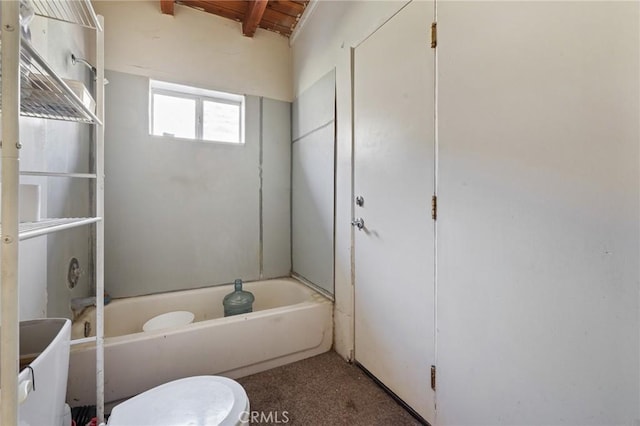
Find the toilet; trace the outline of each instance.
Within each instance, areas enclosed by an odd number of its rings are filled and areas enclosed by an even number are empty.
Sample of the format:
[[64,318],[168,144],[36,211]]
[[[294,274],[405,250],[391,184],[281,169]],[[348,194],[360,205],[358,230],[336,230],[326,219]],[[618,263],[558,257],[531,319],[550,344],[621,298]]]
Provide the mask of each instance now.
[[[160,426],[164,425],[225,426],[236,426],[248,423],[250,406],[246,392],[239,383],[226,377],[208,375],[183,378],[163,384],[137,395],[114,407],[108,420],[107,426]],[[68,374],[71,322],[67,319],[43,319],[20,322],[20,358],[28,367],[22,369],[18,377],[19,387],[19,426],[37,426],[46,425],[65,426],[71,423],[70,411],[64,402]]]
[[107,422],[107,426],[128,426],[135,425],[139,426],[180,425],[207,425],[234,426],[248,423],[249,413],[249,401],[245,391],[241,385],[235,381],[228,378],[217,376],[195,376],[169,382],[146,391],[114,407]]

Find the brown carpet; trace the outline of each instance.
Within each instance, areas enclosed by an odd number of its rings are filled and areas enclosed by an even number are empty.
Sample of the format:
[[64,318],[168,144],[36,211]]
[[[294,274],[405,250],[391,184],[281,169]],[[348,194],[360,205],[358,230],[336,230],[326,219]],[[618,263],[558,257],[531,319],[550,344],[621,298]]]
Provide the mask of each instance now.
[[421,424],[414,418],[359,368],[346,362],[333,351],[318,356],[236,380],[245,388],[249,398],[253,417],[252,425],[269,425],[280,424],[314,426],[353,425],[373,426],[378,425],[400,426]]

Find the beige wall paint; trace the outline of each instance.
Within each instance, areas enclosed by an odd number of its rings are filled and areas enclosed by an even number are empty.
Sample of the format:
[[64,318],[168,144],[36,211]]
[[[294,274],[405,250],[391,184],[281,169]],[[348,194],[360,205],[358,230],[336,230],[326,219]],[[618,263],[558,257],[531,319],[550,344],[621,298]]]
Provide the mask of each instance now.
[[106,69],[229,92],[259,96],[288,101],[292,100],[291,54],[287,38],[259,28],[252,39],[241,35],[241,23],[196,10],[185,6],[176,5],[174,16],[160,14],[159,1],[98,1],[93,3],[97,13],[105,16],[105,55]]

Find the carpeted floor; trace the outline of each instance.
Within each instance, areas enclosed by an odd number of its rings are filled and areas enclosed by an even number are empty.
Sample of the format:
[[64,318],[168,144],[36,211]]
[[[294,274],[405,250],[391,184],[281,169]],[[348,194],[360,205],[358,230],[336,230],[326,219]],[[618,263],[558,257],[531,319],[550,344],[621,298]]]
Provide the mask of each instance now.
[[358,425],[369,426],[380,425],[399,426],[421,424],[414,418],[359,368],[346,362],[333,351],[315,357],[264,372],[238,379],[247,392],[250,402],[254,425],[282,424],[311,426]]

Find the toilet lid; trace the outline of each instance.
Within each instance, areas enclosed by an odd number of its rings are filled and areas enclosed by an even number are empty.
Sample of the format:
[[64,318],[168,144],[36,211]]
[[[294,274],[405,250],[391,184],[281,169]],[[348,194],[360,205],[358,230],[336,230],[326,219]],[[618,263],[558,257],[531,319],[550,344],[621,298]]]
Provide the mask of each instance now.
[[181,425],[208,426],[213,425],[228,426],[240,424],[241,420],[247,418],[249,409],[247,395],[240,384],[228,378],[216,376],[197,376],[174,381],[158,386],[140,394],[116,406],[112,411],[108,422],[108,426],[142,426]]

